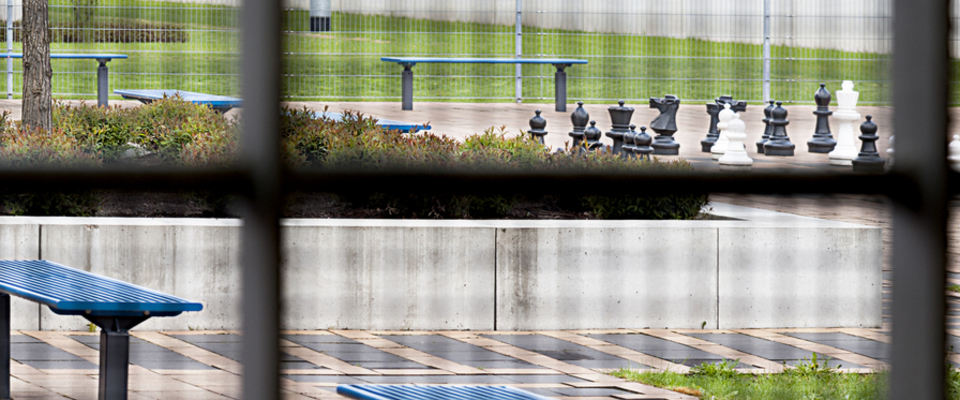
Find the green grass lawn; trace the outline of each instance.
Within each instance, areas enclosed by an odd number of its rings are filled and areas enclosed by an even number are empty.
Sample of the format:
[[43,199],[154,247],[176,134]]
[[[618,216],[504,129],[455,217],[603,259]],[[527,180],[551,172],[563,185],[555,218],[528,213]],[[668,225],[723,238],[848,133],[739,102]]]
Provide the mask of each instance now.
[[[309,33],[307,11],[285,12],[285,93],[290,99],[343,100],[399,100],[401,67],[379,61],[384,55],[483,56],[512,56],[514,49],[513,26],[334,13],[332,33]],[[526,28],[523,46],[527,57],[572,57],[588,59],[590,64],[568,68],[570,101],[609,102],[615,99],[640,100],[669,93],[688,101],[709,99],[728,93],[739,99],[761,99],[761,45],[647,36],[619,35]],[[136,0],[100,0],[90,27],[112,23],[172,25],[189,33],[186,43],[52,43],[53,52],[106,51],[128,54],[131,58],[110,62],[111,88],[176,88],[220,94],[237,94],[238,12],[233,7]],[[887,55],[775,46],[772,50],[773,96],[777,99],[810,103],[819,82],[825,82],[835,91],[842,79],[856,80],[862,105],[888,102]],[[514,65],[460,65],[418,65],[415,69],[415,100],[440,99],[456,101],[510,101],[514,95]],[[95,93],[94,61],[53,61],[55,93]],[[525,100],[553,101],[553,66],[523,66]],[[50,4],[52,27],[65,26],[76,20],[71,0],[53,0]]]

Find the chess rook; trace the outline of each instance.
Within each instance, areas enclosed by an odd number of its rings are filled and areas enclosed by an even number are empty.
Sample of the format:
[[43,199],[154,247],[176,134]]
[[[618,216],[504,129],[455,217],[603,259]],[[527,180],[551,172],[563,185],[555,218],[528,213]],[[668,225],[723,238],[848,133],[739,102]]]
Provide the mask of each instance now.
[[701,140],[702,152],[710,153],[713,146],[720,136],[717,127],[719,120],[718,114],[723,108],[723,104],[730,104],[734,112],[742,112],[746,111],[746,102],[733,100],[731,95],[723,95],[718,98],[712,103],[706,103],[707,112],[711,119],[709,128],[705,139]]
[[876,133],[878,129],[877,125],[872,120],[872,116],[867,114],[866,121],[860,125],[861,134],[859,137],[862,142],[862,146],[857,158],[852,160],[853,170],[855,172],[878,173],[883,172],[885,163],[883,159],[880,157],[876,146],[876,142],[879,138]]
[[612,124],[611,130],[605,134],[613,140],[612,154],[620,154],[623,144],[623,135],[628,132],[634,109],[630,107],[623,106],[625,102],[621,100],[618,106],[612,106],[608,108]]
[[765,129],[761,139],[756,142],[757,150],[758,153],[763,154],[764,152],[764,145],[769,139],[773,131],[773,125],[770,124],[773,109],[775,109],[774,100],[769,100],[768,106],[764,108],[764,114],[765,118],[762,120],[765,125]]
[[787,119],[788,111],[782,107],[782,102],[778,101],[775,108],[771,111],[771,120],[770,124],[773,125],[773,131],[769,139],[764,145],[764,154],[767,156],[794,156],[795,145],[791,143],[787,134],[786,127],[789,123]]
[[852,165],[852,161],[858,154],[854,139],[854,124],[861,119],[860,114],[856,112],[856,107],[859,95],[859,93],[853,90],[854,85],[852,81],[844,81],[841,85],[842,89],[836,92],[837,95],[838,107],[833,116],[837,120],[839,125],[837,139],[837,144],[834,150],[828,154],[831,165],[844,166],[848,166]]
[[812,113],[816,115],[817,121],[815,131],[812,139],[807,142],[808,146],[808,151],[812,153],[828,153],[834,150],[837,142],[832,136],[829,125],[829,116],[833,114],[829,109],[829,104],[831,100],[831,93],[825,88],[825,84],[820,83],[820,88],[815,94],[814,98],[818,108]]
[[572,147],[581,154],[585,151],[584,140],[585,142],[585,132],[587,124],[589,121],[589,115],[583,107],[583,101],[576,103],[579,105],[571,115],[571,121],[573,125],[573,130],[567,135],[572,136],[573,140]]
[[719,160],[719,163],[722,167],[739,169],[752,166],[753,160],[748,156],[743,142],[746,138],[746,128],[745,123],[741,120],[740,115],[734,113],[732,119],[727,123],[726,136],[729,141],[727,150]]
[[680,144],[673,137],[677,130],[676,121],[676,115],[681,101],[676,95],[666,95],[662,98],[650,98],[650,108],[655,108],[659,110],[660,115],[652,121],[650,128],[658,134],[654,139],[653,146],[655,155],[679,155]]
[[528,121],[531,129],[527,132],[541,144],[545,144],[544,136],[548,134],[548,133],[545,129],[547,123],[545,119],[541,115],[541,110],[535,110],[535,116]]
[[726,151],[729,145],[729,140],[727,137],[725,132],[728,128],[728,124],[736,115],[730,104],[724,104],[723,107],[718,116],[719,121],[718,124],[718,128],[720,135],[717,141],[714,145],[711,150],[713,160],[719,160]]

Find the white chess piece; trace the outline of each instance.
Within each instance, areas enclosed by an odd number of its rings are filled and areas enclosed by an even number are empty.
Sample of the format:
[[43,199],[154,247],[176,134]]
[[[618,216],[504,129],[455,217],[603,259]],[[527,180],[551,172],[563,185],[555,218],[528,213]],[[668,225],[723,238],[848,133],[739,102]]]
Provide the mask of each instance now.
[[727,137],[725,132],[728,128],[728,123],[733,119],[736,114],[731,108],[730,105],[725,103],[723,111],[722,109],[718,116],[719,121],[717,125],[720,135],[716,143],[711,147],[712,159],[715,160],[719,160],[726,151],[729,145],[729,140]]
[[895,139],[895,135],[891,135],[889,139],[888,140],[888,148],[886,151],[889,156],[888,161],[888,166],[893,166],[894,162],[895,152],[894,145]]
[[745,128],[746,129],[745,123],[740,119],[740,115],[734,113],[734,118],[727,123],[727,129],[724,130],[729,141],[727,150],[719,160],[719,164],[724,167],[730,167],[743,168],[752,166],[753,160],[748,156],[743,142],[746,138]]
[[954,135],[953,140],[949,143],[948,150],[948,160],[952,169],[956,170],[960,173],[960,135]]
[[828,154],[831,165],[848,166],[852,166],[852,160],[858,156],[858,150],[855,144],[854,133],[854,124],[860,120],[861,116],[856,110],[859,93],[853,90],[854,85],[852,81],[843,81],[842,85],[842,89],[836,92],[838,104],[838,109],[834,112],[833,117],[839,121],[839,128],[837,138],[837,144],[834,150]]

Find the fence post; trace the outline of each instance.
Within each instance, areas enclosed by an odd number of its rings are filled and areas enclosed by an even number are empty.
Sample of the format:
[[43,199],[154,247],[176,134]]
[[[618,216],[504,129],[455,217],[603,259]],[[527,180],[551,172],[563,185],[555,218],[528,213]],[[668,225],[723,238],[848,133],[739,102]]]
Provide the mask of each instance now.
[[331,4],[331,0],[310,0],[310,8],[309,12],[310,26],[310,32],[325,32],[331,30],[331,19],[332,15]]
[[[522,58],[522,0],[516,0],[516,16],[515,29],[516,33],[515,38],[515,58]],[[516,82],[515,93],[517,105],[518,104],[522,103],[522,68],[521,64],[515,64],[515,71]]]
[[770,75],[771,61],[771,45],[770,41],[771,35],[771,0],[764,0],[763,7],[763,71],[763,85],[762,92],[763,92],[761,101],[767,101],[772,99],[771,94],[771,89],[770,85],[771,79]]
[[[7,6],[6,31],[7,52],[8,54],[12,52],[13,34],[12,26],[13,12],[13,0],[6,0]],[[13,59],[8,57],[7,60],[7,99],[13,99]]]

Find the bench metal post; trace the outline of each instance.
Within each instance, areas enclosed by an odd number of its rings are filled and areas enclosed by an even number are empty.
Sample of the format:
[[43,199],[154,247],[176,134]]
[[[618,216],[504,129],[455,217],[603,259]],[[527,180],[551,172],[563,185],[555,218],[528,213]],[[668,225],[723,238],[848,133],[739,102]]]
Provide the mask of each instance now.
[[10,388],[10,338],[11,318],[10,295],[4,293],[0,295],[0,377],[0,399],[7,400],[11,399]]
[[402,74],[402,110],[413,110],[413,78],[412,65],[405,64]]
[[99,400],[127,400],[129,349],[129,333],[125,330],[114,331],[101,329],[100,350]]
[[557,69],[555,76],[555,110],[558,112],[566,112],[567,94],[567,85],[565,68],[569,66],[569,64],[553,64]]
[[97,59],[99,66],[97,70],[97,81],[98,79],[97,98],[98,106],[106,107],[108,104],[108,69],[106,64],[110,59]]

